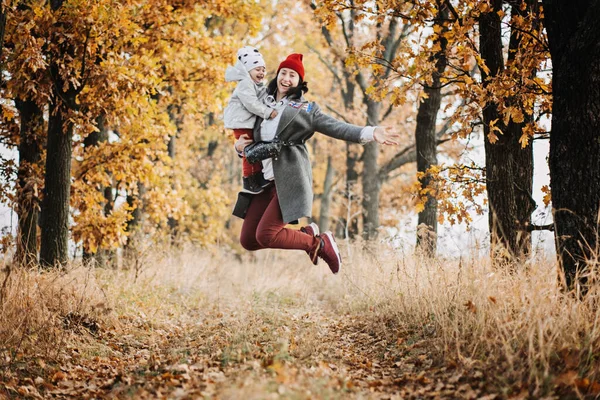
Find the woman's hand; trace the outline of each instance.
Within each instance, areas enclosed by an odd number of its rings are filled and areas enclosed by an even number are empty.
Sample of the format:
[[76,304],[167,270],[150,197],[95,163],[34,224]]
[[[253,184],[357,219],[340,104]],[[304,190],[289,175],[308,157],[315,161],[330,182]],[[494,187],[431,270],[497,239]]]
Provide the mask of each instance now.
[[374,131],[373,137],[376,142],[386,145],[396,145],[400,144],[400,136],[397,132],[395,128],[391,127],[383,127],[377,126]]
[[241,154],[243,151],[245,147],[254,142],[253,141],[253,140],[249,138],[250,137],[247,134],[241,135],[239,139],[234,143],[234,147],[237,152]]

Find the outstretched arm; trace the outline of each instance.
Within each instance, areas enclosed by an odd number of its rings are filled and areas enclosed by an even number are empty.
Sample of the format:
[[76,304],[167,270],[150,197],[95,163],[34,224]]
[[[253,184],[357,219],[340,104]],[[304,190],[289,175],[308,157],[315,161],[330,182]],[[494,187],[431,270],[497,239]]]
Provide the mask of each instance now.
[[322,112],[318,105],[315,103],[311,103],[312,107],[315,107],[314,115],[312,123],[312,128],[316,131],[324,134],[333,138],[356,143],[361,143],[362,139],[361,134],[363,127],[346,123],[338,120]]
[[391,127],[360,127],[337,120],[323,113],[317,108],[313,122],[315,130],[325,134],[334,138],[354,142],[358,142],[364,144],[372,140],[385,145],[398,145],[400,142],[400,136],[395,128]]

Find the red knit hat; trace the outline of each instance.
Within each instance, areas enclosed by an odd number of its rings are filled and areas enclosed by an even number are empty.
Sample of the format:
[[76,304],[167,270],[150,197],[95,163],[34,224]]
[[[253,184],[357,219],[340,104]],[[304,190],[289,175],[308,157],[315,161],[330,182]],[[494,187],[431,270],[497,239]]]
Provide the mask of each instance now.
[[288,55],[288,57],[282,62],[280,64],[277,71],[277,75],[282,68],[288,68],[293,70],[297,72],[301,79],[304,80],[304,69],[302,61],[304,55],[296,53]]

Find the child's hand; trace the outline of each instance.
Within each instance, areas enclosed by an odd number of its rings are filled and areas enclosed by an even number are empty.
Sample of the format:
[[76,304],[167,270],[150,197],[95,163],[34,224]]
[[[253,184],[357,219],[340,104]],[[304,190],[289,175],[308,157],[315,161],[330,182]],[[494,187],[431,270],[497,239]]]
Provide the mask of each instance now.
[[269,119],[273,119],[274,118],[278,115],[278,112],[275,110],[273,110],[270,115]]
[[233,144],[235,148],[238,153],[242,153],[245,147],[254,142],[253,141],[253,140],[249,138],[247,134],[243,134],[245,135],[241,135],[239,139]]

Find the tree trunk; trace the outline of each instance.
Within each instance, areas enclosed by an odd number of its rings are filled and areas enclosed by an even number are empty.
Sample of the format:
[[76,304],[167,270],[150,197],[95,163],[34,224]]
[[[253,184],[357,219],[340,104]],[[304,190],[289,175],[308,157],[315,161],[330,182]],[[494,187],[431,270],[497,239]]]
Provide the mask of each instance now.
[[[379,224],[379,199],[381,184],[378,172],[378,167],[377,162],[379,151],[379,146],[377,142],[373,141],[365,145],[363,155],[363,198],[362,202],[363,208],[363,237],[367,240],[374,239],[377,235]],[[379,116],[382,104],[367,98],[367,125],[376,127],[379,122]]]
[[17,238],[17,249],[16,260],[23,265],[37,264],[37,229],[40,199],[37,192],[43,188],[37,188],[35,172],[41,161],[41,145],[40,141],[43,136],[44,121],[43,110],[33,101],[16,99],[15,103],[19,112],[21,125],[20,129],[17,212],[19,223]]
[[[42,203],[40,262],[44,267],[65,266],[68,260],[69,209],[73,124],[68,118],[69,107],[62,98],[70,98],[69,93],[56,93],[63,87],[61,82],[57,82],[53,87],[54,92],[51,99],[49,115],[44,196]],[[57,68],[53,68],[54,72],[53,76],[57,76]]]
[[[168,147],[168,153],[169,157],[172,161],[171,174],[170,178],[171,182],[171,187],[175,189],[175,181],[174,166],[176,154],[176,144],[177,136],[180,132],[182,128],[182,118],[180,115],[180,108],[174,105],[170,105],[168,108],[169,117],[176,127],[176,134],[169,138]],[[171,243],[175,244],[177,238],[179,222],[171,216],[168,217],[168,222],[171,238]],[[212,122],[210,119],[208,123]]]
[[[356,198],[356,192],[359,179],[359,175],[356,168],[359,161],[359,145],[350,142],[346,142],[346,177],[345,192],[347,207],[351,207]],[[345,112],[351,114],[354,110],[354,99],[356,87],[354,80],[354,76],[348,72],[345,68],[342,71],[343,73],[345,89],[342,87],[342,96]],[[355,238],[359,233],[358,216],[352,217],[354,213],[351,208],[346,214],[352,215],[349,221],[345,221],[344,238],[346,237],[346,231],[349,238]]]
[[[439,75],[437,78],[437,88],[433,87],[424,90],[428,97],[419,105],[415,135],[416,140],[417,168],[417,172],[421,174],[419,180],[422,188],[429,188],[433,183],[428,171],[431,167],[437,164],[437,140],[435,137],[435,125],[437,116],[441,103],[441,90],[439,86]],[[437,200],[434,192],[428,193],[424,208],[418,215],[417,240],[417,248],[426,255],[431,257],[435,256],[437,245]],[[436,85],[435,76],[433,85]]]
[[[441,104],[441,77],[447,65],[447,61],[445,53],[447,41],[442,34],[448,30],[443,22],[448,19],[448,8],[438,3],[439,9],[438,13],[439,17],[437,22],[442,28],[437,41],[440,45],[440,49],[432,58],[436,60],[436,68],[432,75],[432,84],[424,89],[426,97],[419,105],[415,135],[417,162],[417,172],[421,174],[419,180],[422,188],[427,188],[433,183],[428,171],[432,166],[437,165],[437,146],[436,125],[437,117]],[[427,200],[423,209],[418,215],[417,242],[417,248],[426,255],[430,257],[435,256],[437,245],[437,199],[434,192],[429,192],[427,196]]]
[[[76,99],[77,92],[70,83],[65,82],[59,71],[59,66],[54,62],[49,66],[50,75],[53,80],[49,111],[44,197],[42,202],[40,262],[43,267],[65,266],[68,260],[69,211],[70,199],[71,169],[73,123],[68,112],[77,108]],[[60,61],[62,54],[69,54],[71,60],[75,58],[75,51],[72,44],[61,42],[57,46],[64,53],[54,55]],[[51,0],[50,4],[53,11],[57,10],[63,5],[63,0]]]
[[[506,134],[509,141],[510,151],[514,160],[513,168],[513,189],[515,201],[513,223],[513,228],[511,232],[511,238],[509,242],[512,246],[511,253],[522,260],[531,254],[531,233],[527,228],[531,223],[531,216],[536,207],[532,199],[534,166],[533,157],[533,146],[531,140],[525,148],[522,147],[520,141],[525,125],[533,121],[533,115],[524,114],[524,120],[521,124],[510,120],[506,128]],[[531,13],[539,14],[539,8],[536,0],[522,0],[511,6],[511,17],[526,17]],[[521,40],[523,33],[512,28],[510,36],[507,68],[511,68],[516,56],[521,49]],[[509,99],[507,104],[511,105],[513,101]],[[532,71],[532,79],[537,71]],[[523,2],[526,6],[521,9]]]
[[[491,237],[491,254],[494,259],[498,257],[505,261],[521,257],[529,251],[530,235],[524,234],[523,229],[530,221],[531,205],[527,194],[531,192],[531,184],[533,168],[532,147],[522,150],[519,141],[523,126],[512,121],[506,126],[495,102],[489,102],[483,109],[486,163],[486,181],[489,209],[489,226]],[[493,11],[482,14],[479,22],[480,36],[480,49],[482,58],[489,69],[489,75],[485,70],[481,71],[484,87],[488,87],[491,79],[499,75],[504,69],[501,35],[501,20],[498,13],[502,8],[502,0],[492,0]],[[512,36],[511,41],[511,48],[519,43]],[[501,130],[502,134],[492,129],[492,124]],[[490,140],[495,134],[497,141]]]
[[334,174],[336,174],[332,164],[331,156],[328,156],[327,161],[327,168],[325,177],[323,193],[321,199],[320,211],[319,220],[319,224],[320,230],[325,231],[329,230],[330,208]]
[[581,276],[577,281],[577,274],[584,271],[587,261],[598,257],[598,224],[600,200],[600,28],[597,21],[600,17],[600,2],[579,1],[576,6],[569,3],[544,0],[545,24],[548,34],[553,70],[552,86],[553,90],[553,110],[549,160],[551,188],[558,256],[563,268],[568,287],[573,288],[578,283],[586,284]]
[[[379,150],[378,142],[373,141],[365,145],[362,157],[363,161],[363,237],[367,240],[373,239],[377,236],[379,225],[379,199],[381,187],[381,180],[377,162]],[[404,37],[405,28],[398,34],[397,30],[400,23],[399,18],[391,18],[386,30],[381,22],[376,23],[377,38],[382,50],[381,57],[391,63],[395,56],[401,41]],[[377,126],[380,121],[381,103],[375,101],[369,97],[369,87],[363,74],[359,71],[356,75],[356,81],[363,93],[363,100],[367,107],[367,126]],[[372,83],[377,79],[387,79],[392,70],[388,68],[379,78],[372,78]]]
[[[7,14],[6,9],[2,2],[0,2],[0,60],[3,59],[6,25]],[[3,66],[5,65],[0,65],[0,82],[3,82]]]
[[[362,202],[363,236],[366,240],[375,238],[379,224],[379,199],[381,184],[377,163],[379,145],[375,141],[365,145],[362,155],[363,167],[363,195]],[[342,92],[344,103],[347,109],[353,105],[354,97],[354,90],[357,84],[363,94],[363,101],[367,108],[367,125],[376,126],[379,121],[381,104],[369,98],[369,88],[371,84],[363,73],[348,70],[345,64],[346,59],[341,58],[341,63],[344,79],[336,73],[334,67],[330,67],[339,82],[345,81],[347,90]],[[392,18],[386,28],[383,21],[378,21],[373,28],[382,49],[381,55],[389,64],[395,58],[399,45],[407,30],[403,30],[398,34],[397,29],[400,22],[400,18]],[[350,7],[348,18],[338,13],[341,23],[341,28],[345,43],[348,48],[354,47],[355,19],[357,14],[355,7]],[[356,161],[352,152],[347,151],[347,191],[349,205],[352,199],[352,186],[354,179]],[[328,28],[324,25],[321,32],[329,46],[337,52],[336,45]],[[349,221],[345,221],[348,233],[355,231],[354,217]],[[378,79],[387,79],[392,70],[388,69],[379,78],[373,77],[372,82]],[[316,4],[311,4],[312,10],[316,9]],[[378,3],[375,8],[379,11]]]
[[138,183],[138,194],[128,194],[126,197],[126,201],[129,207],[132,208],[131,214],[131,218],[126,225],[126,232],[128,232],[127,242],[124,248],[124,258],[126,259],[130,258],[135,254],[138,243],[142,225],[143,223],[142,216],[143,218],[143,198],[146,191],[145,187],[142,183]]
[[[359,161],[359,153],[357,149],[358,145],[348,142],[346,144],[346,177],[345,194],[347,206],[352,207],[357,197],[357,187],[359,176],[356,167]],[[353,238],[359,235],[359,231],[358,216],[352,217],[354,213],[351,208],[347,214],[351,215],[350,221],[345,221],[346,226],[344,230],[344,237],[346,236],[345,232],[348,231],[348,238]]]
[[[172,244],[174,244],[176,240],[178,232],[178,225],[179,227],[178,220],[169,215],[167,223],[168,224],[171,237]],[[175,155],[176,143],[176,136],[171,136],[168,143],[168,154],[174,164]],[[175,185],[174,179],[175,179],[173,171],[174,167],[172,167],[171,176],[170,175],[172,189]]]

